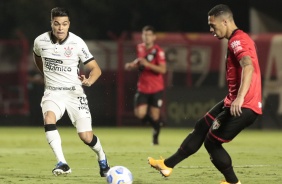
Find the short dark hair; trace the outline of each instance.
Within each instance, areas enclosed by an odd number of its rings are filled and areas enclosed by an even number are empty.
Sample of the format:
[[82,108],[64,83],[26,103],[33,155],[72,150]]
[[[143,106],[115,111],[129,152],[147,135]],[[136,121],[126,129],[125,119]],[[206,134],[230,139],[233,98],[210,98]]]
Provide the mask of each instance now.
[[52,21],[54,17],[59,17],[66,16],[70,18],[69,15],[69,11],[67,9],[60,7],[56,7],[52,9],[51,12],[51,19]]
[[232,18],[233,16],[233,14],[231,10],[228,6],[223,4],[218,4],[220,5],[217,5],[214,7],[208,12],[208,16],[214,16],[216,17],[223,14],[227,14],[231,15]]
[[150,25],[147,25],[143,27],[142,31],[153,31],[151,32],[155,33],[155,28],[154,27]]

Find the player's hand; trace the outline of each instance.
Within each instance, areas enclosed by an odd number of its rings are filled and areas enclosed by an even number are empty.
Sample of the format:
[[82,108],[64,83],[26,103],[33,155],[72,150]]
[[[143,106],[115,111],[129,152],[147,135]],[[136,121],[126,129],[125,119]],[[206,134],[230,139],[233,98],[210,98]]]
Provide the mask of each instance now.
[[81,79],[82,85],[90,87],[92,84],[89,80],[89,79],[84,76],[86,75],[83,75],[79,76],[80,81]]
[[150,63],[144,58],[138,58],[139,62],[139,64],[144,66],[147,67]]
[[129,71],[137,67],[138,61],[137,59],[132,62],[126,63],[125,66],[125,70],[129,70]]
[[230,110],[231,115],[235,116],[239,116],[243,113],[242,112],[241,108],[244,101],[244,98],[242,97],[238,97],[232,102]]

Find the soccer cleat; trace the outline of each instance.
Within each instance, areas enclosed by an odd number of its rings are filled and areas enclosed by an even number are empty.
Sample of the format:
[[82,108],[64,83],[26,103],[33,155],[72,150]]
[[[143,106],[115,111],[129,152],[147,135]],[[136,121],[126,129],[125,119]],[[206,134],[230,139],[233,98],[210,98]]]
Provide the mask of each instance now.
[[106,177],[108,172],[110,168],[110,167],[107,162],[107,159],[103,160],[98,161],[100,169],[100,176],[102,177]]
[[236,183],[231,183],[224,181],[223,181],[219,184],[241,184],[241,182],[239,181]]
[[161,172],[159,173],[163,175],[162,176],[166,177],[170,176],[172,172],[172,168],[167,167],[164,163],[164,158],[163,160],[162,156],[160,160],[155,160],[154,158],[150,157],[148,157],[148,162],[151,166],[152,167]]
[[52,173],[56,176],[63,175],[63,174],[65,175],[71,173],[71,170],[69,166],[65,163],[59,162],[56,166],[52,171]]

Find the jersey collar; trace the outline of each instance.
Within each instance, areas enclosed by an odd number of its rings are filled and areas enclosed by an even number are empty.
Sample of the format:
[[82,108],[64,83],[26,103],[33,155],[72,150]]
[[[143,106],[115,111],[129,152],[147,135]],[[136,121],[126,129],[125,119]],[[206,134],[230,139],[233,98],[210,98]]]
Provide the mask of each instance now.
[[[56,43],[56,39],[51,30],[49,33],[51,40],[53,44]],[[67,40],[69,36],[69,32],[68,31],[66,38],[58,43],[61,45],[64,44],[66,40]]]
[[233,31],[229,38],[227,39],[230,40],[235,33],[235,32],[239,30],[238,28],[234,30]]

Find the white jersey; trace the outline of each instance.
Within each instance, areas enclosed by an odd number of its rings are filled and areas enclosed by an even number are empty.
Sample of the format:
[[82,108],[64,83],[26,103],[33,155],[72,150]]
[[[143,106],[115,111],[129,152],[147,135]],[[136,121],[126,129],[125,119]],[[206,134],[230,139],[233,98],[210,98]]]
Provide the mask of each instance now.
[[65,40],[61,43],[53,43],[52,38],[51,32],[47,32],[40,35],[36,38],[34,42],[34,46],[33,50],[36,55],[42,58],[43,65],[43,69],[45,80],[45,88],[52,90],[60,89],[65,88],[65,89],[72,88],[76,88],[82,84],[78,77],[79,73],[79,65],[81,61],[84,64],[94,59],[93,55],[90,53],[88,48],[86,44],[81,38],[70,32]]

